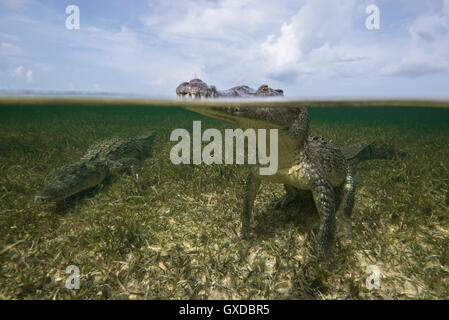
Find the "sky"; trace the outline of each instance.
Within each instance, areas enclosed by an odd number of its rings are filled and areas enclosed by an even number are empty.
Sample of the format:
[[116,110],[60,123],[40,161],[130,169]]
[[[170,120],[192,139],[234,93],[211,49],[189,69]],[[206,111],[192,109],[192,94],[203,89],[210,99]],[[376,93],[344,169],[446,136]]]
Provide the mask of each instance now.
[[[282,88],[286,96],[291,98],[362,97],[393,98],[397,97],[449,98],[449,0],[246,0],[173,0],[137,0],[133,1],[111,0],[68,1],[60,0],[0,0],[0,90],[71,91],[104,92],[174,98],[177,85],[197,77],[221,90],[245,84],[256,89],[263,83],[275,88]],[[79,29],[68,29],[66,7],[76,5],[79,9]],[[379,8],[379,28],[367,28],[366,20],[372,21],[372,11],[366,11],[371,4]]]

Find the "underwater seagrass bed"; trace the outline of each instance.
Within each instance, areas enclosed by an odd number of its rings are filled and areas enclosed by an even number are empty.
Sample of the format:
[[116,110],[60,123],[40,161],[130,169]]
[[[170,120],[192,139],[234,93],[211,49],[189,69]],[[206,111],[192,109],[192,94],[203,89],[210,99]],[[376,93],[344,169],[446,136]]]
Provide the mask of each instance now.
[[[233,124],[205,117],[175,106],[170,107],[127,105],[44,104],[28,105],[3,103],[0,107],[0,299],[104,299],[318,299],[327,298],[350,299],[397,299],[416,298],[449,299],[449,109],[424,107],[331,107],[310,107],[311,134],[325,137],[340,146],[371,141],[386,143],[408,154],[404,159],[366,161],[359,165],[356,174],[357,190],[352,222],[353,228],[352,241],[338,242],[331,268],[323,269],[316,263],[315,238],[318,216],[313,206],[308,203],[285,210],[274,209],[271,203],[285,193],[282,185],[264,183],[256,200],[250,239],[245,241],[238,238],[246,169],[245,165],[173,165],[168,155],[174,143],[169,140],[170,132],[177,128],[192,129],[192,121],[201,119],[203,128],[236,128]],[[151,157],[145,160],[139,181],[126,173],[110,179],[98,187],[75,196],[60,204],[37,204],[33,202],[35,194],[50,177],[55,168],[78,159],[93,142],[113,136],[134,136],[153,128],[158,133]],[[65,267],[76,264],[81,270],[80,290],[65,289]],[[377,291],[365,288],[366,267],[375,264],[381,271],[381,287]]]

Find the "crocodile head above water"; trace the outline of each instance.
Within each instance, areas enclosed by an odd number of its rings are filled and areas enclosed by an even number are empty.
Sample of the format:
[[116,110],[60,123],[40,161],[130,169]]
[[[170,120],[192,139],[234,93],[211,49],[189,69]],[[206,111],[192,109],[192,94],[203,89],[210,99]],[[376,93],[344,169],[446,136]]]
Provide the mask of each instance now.
[[179,85],[176,89],[176,93],[178,97],[183,98],[190,98],[194,99],[207,98],[215,98],[217,95],[217,91],[214,85],[209,87],[206,83],[199,79],[193,79],[188,82],[184,82]]
[[226,90],[220,91],[214,86],[209,86],[203,81],[199,79],[193,79],[188,82],[181,83],[176,89],[177,98],[186,99],[218,98],[240,98],[263,97],[283,96],[283,90],[279,89],[273,89],[265,84],[261,85],[256,91],[248,86],[244,85],[237,86]]

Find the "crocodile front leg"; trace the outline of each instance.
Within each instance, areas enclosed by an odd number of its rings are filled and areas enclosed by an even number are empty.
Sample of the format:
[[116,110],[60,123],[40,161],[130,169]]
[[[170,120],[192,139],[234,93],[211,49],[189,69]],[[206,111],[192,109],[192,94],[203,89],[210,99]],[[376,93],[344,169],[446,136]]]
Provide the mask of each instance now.
[[342,187],[342,195],[340,204],[336,214],[338,222],[338,234],[346,235],[349,239],[351,236],[351,228],[352,230],[351,221],[351,217],[353,209],[354,204],[355,190],[355,184],[351,168],[348,168],[346,178],[344,183]]
[[312,192],[315,204],[320,216],[320,227],[318,237],[318,258],[321,263],[326,263],[333,256],[333,252],[335,245],[335,198],[333,186],[323,173],[318,170],[312,170],[311,174],[314,179],[312,181]]
[[250,168],[247,177],[245,194],[243,203],[242,222],[241,237],[244,239],[248,238],[249,234],[249,226],[251,218],[251,214],[254,206],[254,202],[259,189],[261,183],[260,179],[255,172],[257,170],[254,168]]

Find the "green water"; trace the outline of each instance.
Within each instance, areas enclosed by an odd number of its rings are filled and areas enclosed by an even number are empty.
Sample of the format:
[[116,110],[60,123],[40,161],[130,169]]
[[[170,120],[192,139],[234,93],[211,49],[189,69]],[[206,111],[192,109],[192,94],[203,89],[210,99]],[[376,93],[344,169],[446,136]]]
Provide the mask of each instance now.
[[[165,107],[134,105],[0,105],[0,264],[0,294],[2,298],[98,298],[106,284],[112,288],[109,298],[219,298],[272,298],[291,299],[328,297],[333,298],[449,298],[449,108],[411,107],[309,107],[311,134],[324,137],[339,146],[376,141],[408,153],[404,159],[366,161],[360,165],[355,176],[357,187],[353,221],[353,237],[350,244],[337,244],[335,271],[326,275],[306,263],[314,257],[313,240],[315,217],[304,218],[300,209],[293,208],[289,214],[271,208],[270,202],[283,195],[282,185],[264,184],[258,197],[252,228],[253,238],[246,243],[238,238],[246,169],[245,165],[173,165],[170,161],[170,133],[177,128],[184,128],[191,132],[193,120],[202,120],[202,128],[237,128],[234,124],[206,117],[176,106]],[[33,204],[34,195],[50,178],[56,167],[78,160],[92,143],[113,136],[132,137],[153,128],[158,133],[151,158],[145,161],[140,179],[136,183],[127,173],[111,179],[101,186],[61,204]],[[55,278],[64,277],[64,268],[71,264],[81,265],[85,286],[76,292],[67,291]],[[382,288],[377,291],[369,291],[364,286],[364,268],[370,264],[379,265],[385,277]],[[355,297],[351,285],[359,288]]]

